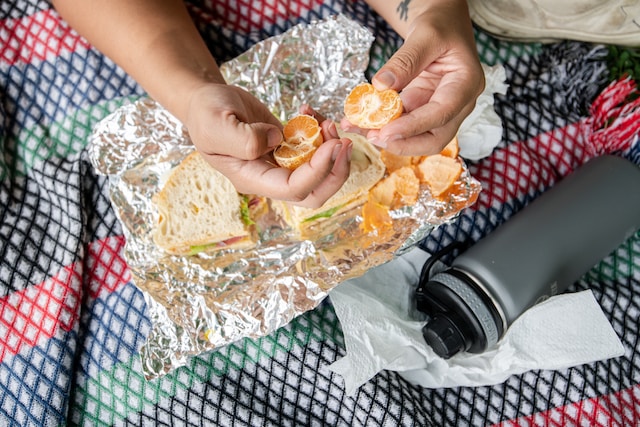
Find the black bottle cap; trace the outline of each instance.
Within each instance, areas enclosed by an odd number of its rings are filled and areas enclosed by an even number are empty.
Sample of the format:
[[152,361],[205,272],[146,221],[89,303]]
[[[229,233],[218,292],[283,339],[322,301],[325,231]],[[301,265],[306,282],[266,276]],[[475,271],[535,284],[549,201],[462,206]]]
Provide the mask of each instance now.
[[[489,338],[502,336],[502,329],[499,316],[492,303],[464,272],[450,268],[429,278],[423,276],[415,292],[416,308],[429,315],[430,321],[424,326],[422,331],[424,339],[440,357],[448,358],[461,351],[473,353],[479,353],[485,350],[496,341],[489,342]],[[496,331],[490,330],[492,326]]]
[[425,340],[438,356],[447,359],[465,349],[466,346],[464,337],[460,330],[454,324],[449,317],[436,315],[423,327],[422,333]]

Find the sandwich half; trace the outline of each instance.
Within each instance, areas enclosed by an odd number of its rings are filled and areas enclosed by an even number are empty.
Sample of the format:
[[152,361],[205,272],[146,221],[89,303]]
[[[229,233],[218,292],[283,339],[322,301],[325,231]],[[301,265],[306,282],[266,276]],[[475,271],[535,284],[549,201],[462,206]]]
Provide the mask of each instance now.
[[350,138],[353,143],[353,147],[350,166],[350,173],[348,178],[340,189],[319,208],[305,208],[282,201],[272,201],[272,207],[294,231],[303,236],[309,228],[316,225],[321,221],[335,217],[355,207],[363,204],[367,200],[368,192],[385,175],[385,166],[381,159],[379,150],[367,141],[365,137],[358,134],[341,132],[341,136]]
[[192,255],[205,250],[235,249],[253,246],[256,242],[251,232],[252,217],[261,201],[259,197],[239,194],[226,177],[208,164],[198,152],[194,150],[180,164],[171,171],[163,187],[153,198],[159,214],[157,223],[152,233],[152,237],[156,245],[168,253],[178,255]]

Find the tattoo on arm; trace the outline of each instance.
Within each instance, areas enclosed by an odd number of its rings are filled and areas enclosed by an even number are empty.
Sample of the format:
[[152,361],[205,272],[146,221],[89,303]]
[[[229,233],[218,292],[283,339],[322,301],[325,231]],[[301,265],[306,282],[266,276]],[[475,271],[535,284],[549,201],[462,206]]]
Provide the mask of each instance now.
[[401,0],[396,9],[397,13],[398,13],[401,20],[406,21],[407,21],[408,17],[408,14],[409,4],[412,0]]

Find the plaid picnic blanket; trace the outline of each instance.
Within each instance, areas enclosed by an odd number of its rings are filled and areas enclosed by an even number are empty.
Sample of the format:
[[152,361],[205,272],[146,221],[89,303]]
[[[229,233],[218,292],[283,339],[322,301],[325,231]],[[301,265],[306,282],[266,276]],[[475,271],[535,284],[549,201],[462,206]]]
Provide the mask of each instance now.
[[[45,0],[12,0],[0,2],[0,250],[0,425],[119,425],[376,426],[529,425],[640,426],[640,232],[633,236],[576,282],[572,290],[591,289],[625,347],[625,356],[557,371],[537,371],[515,376],[496,386],[420,389],[393,372],[383,371],[349,397],[341,378],[326,368],[345,354],[341,326],[328,300],[273,333],[259,339],[244,339],[191,359],[188,364],[158,379],[144,379],[138,353],[151,327],[142,293],[134,284],[122,255],[124,236],[110,202],[106,178],[93,172],[85,149],[93,126],[115,109],[145,94],[135,81],[76,34]],[[506,96],[496,96],[496,109],[504,124],[503,141],[488,158],[468,164],[472,173],[484,185],[479,201],[451,223],[434,230],[421,245],[431,253],[454,240],[479,240],[591,157],[611,152],[640,164],[640,99],[634,78],[621,76],[626,64],[611,60],[613,47],[572,42],[549,44],[501,42],[476,29],[477,46],[483,63],[504,65],[510,87]],[[361,1],[314,0],[188,2],[190,13],[219,62],[231,59],[266,37],[282,33],[294,25],[341,13],[371,29],[376,38],[371,54],[369,77],[400,44],[402,40]]]

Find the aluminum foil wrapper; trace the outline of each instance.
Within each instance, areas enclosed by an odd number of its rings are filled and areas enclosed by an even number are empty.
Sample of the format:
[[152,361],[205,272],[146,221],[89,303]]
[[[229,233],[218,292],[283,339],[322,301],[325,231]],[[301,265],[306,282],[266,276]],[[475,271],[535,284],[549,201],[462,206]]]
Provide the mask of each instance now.
[[363,82],[369,59],[369,53],[374,37],[366,28],[342,15],[337,16],[307,25],[298,25],[283,34],[254,45],[251,49],[233,60],[221,65],[221,71],[227,83],[242,87],[250,92],[270,108],[274,115],[284,122],[297,112],[300,105],[306,102],[326,117],[335,120],[343,109],[343,101],[356,82]]
[[[365,234],[360,227],[360,209],[356,208],[328,220],[304,238],[297,237],[271,209],[257,220],[258,245],[251,249],[204,252],[190,256],[168,255],[155,245],[151,236],[159,216],[151,197],[161,189],[168,172],[194,149],[186,129],[179,121],[153,100],[144,98],[114,111],[94,128],[89,147],[90,158],[95,169],[109,178],[111,200],[126,237],[125,254],[135,284],[144,294],[153,327],[141,351],[143,374],[148,378],[157,377],[187,363],[189,357],[220,347],[242,338],[263,336],[290,322],[295,317],[315,307],[342,281],[359,276],[411,248],[437,226],[453,219],[461,209],[472,204],[480,191],[480,185],[465,169],[458,183],[458,197],[445,202],[434,200],[424,189],[417,204],[393,212],[393,227],[386,232]],[[306,25],[301,25],[280,36],[265,40],[241,56],[222,66],[228,83],[242,86],[263,100],[282,121],[295,114],[301,103],[308,103],[327,116],[339,119],[343,100],[350,89],[363,80],[373,39],[368,30],[341,16]]]

